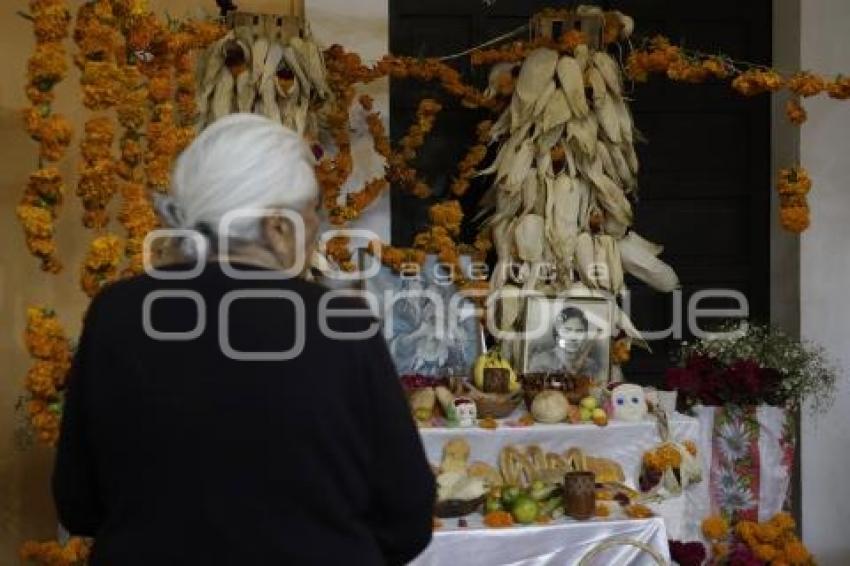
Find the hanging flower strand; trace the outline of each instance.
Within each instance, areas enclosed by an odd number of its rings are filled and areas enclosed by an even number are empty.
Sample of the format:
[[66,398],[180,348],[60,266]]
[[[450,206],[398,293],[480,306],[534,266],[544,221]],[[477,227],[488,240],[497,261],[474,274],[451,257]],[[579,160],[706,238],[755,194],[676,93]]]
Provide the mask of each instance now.
[[812,183],[806,170],[800,166],[780,170],[777,188],[780,198],[780,220],[782,227],[791,232],[799,234],[806,230],[810,224],[810,211],[807,201],[807,195],[811,189]]
[[39,145],[39,169],[31,174],[20,203],[16,210],[23,229],[28,251],[41,260],[41,270],[54,273],[61,271],[61,264],[57,257],[54,236],[54,224],[63,200],[64,186],[58,168],[43,165],[43,161],[56,162],[63,158],[72,139],[73,130],[69,121],[64,116],[51,112],[55,86],[66,77],[68,67],[67,56],[63,43],[69,33],[71,15],[64,0],[31,0],[29,5],[36,45],[35,50],[28,62],[26,93],[31,105],[22,112],[26,131]]
[[[74,61],[81,71],[81,83],[83,94],[83,105],[92,112],[106,112],[120,103],[121,77],[116,58],[123,46],[111,4],[108,0],[97,0],[81,5],[77,13],[74,40],[79,50]],[[80,146],[82,158],[78,168],[79,172],[77,195],[81,200],[84,208],[83,223],[89,229],[103,229],[108,223],[107,207],[117,189],[115,176],[117,165],[111,154],[115,131],[114,123],[108,114],[95,114],[87,120],[84,127],[84,137]]]
[[28,397],[26,409],[30,424],[39,441],[50,446],[54,445],[58,437],[61,414],[62,396],[66,375],[71,363],[71,348],[63,328],[54,311],[38,306],[27,308],[27,324],[24,334],[24,339],[28,352],[34,360],[26,376],[25,385]]

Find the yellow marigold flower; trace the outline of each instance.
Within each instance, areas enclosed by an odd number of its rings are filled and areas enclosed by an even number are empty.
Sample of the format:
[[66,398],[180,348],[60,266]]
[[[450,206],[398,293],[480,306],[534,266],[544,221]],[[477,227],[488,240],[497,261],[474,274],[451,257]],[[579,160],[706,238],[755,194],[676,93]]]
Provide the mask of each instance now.
[[47,167],[36,171],[30,174],[27,187],[27,190],[41,199],[49,205],[56,205],[60,203],[64,194],[64,187],[60,173],[58,169],[54,167]]
[[61,43],[45,43],[37,45],[34,53],[30,58],[28,62],[28,80],[42,90],[47,90],[54,84],[62,79],[67,72],[66,52]]
[[793,517],[789,513],[781,512],[771,518],[770,523],[774,525],[774,526],[781,531],[793,531],[796,527],[796,523]]
[[455,200],[451,200],[433,205],[429,210],[429,217],[432,223],[436,226],[443,226],[450,234],[455,236],[459,233],[463,217],[463,213],[459,201]]
[[36,9],[31,8],[31,14],[33,17],[33,29],[38,42],[43,43],[63,41],[68,35],[71,16],[66,6],[61,2],[56,2],[52,4],[47,4],[40,6]]
[[96,238],[91,242],[85,264],[86,268],[93,271],[100,271],[109,270],[117,266],[120,262],[121,247],[122,245],[121,240],[116,236],[108,234]]
[[793,124],[800,126],[807,120],[807,114],[800,102],[799,98],[793,97],[787,101],[785,110],[787,118]]
[[765,562],[769,562],[779,554],[779,550],[773,546],[768,544],[758,544],[760,545],[755,545],[752,549],[753,552],[758,559]]
[[799,234],[806,230],[810,224],[810,214],[808,206],[797,206],[793,207],[780,207],[780,224],[788,231]]
[[850,98],[850,77],[846,77],[839,75],[832,81],[827,84],[828,95],[832,98],[840,100],[845,100]]
[[28,237],[43,238],[47,238],[52,237],[54,228],[53,225],[53,218],[51,212],[47,209],[35,206],[22,205],[17,207],[16,212],[21,222]]
[[56,161],[60,160],[71,142],[73,129],[69,121],[61,115],[53,114],[41,122],[38,132],[38,136],[40,143],[40,153],[41,157],[48,161]]
[[25,381],[25,387],[34,397],[45,398],[51,398],[57,396],[57,385],[61,384],[63,377],[62,373],[63,367],[58,365],[51,361],[43,360],[36,360],[34,364],[29,368]]
[[764,523],[757,525],[755,532],[756,538],[763,543],[773,543],[778,539],[781,533],[779,529],[768,523]]
[[786,559],[788,563],[794,566],[807,564],[811,559],[811,555],[804,545],[801,542],[797,541],[786,544],[784,548],[783,557]]
[[702,525],[702,532],[709,540],[716,541],[725,539],[729,532],[729,526],[726,520],[720,516],[712,516],[703,520]]
[[630,341],[623,339],[619,339],[614,342],[612,346],[611,359],[614,364],[621,365],[625,364],[630,360],[631,350]]
[[805,71],[796,74],[789,79],[787,83],[788,89],[800,96],[808,97],[816,95],[826,89],[826,81],[821,77]]

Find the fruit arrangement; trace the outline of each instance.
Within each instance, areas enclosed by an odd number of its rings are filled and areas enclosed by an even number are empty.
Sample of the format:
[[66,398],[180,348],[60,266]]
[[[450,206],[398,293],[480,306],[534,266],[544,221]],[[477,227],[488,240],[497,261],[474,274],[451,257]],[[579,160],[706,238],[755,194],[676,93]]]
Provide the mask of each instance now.
[[520,390],[520,384],[516,374],[510,363],[501,354],[500,349],[494,348],[483,354],[476,359],[473,371],[473,384],[475,388],[484,393],[496,393],[503,394],[514,393]]
[[[536,480],[529,487],[509,486],[498,487],[491,489],[485,501],[485,524],[489,526],[509,526],[513,524],[531,524],[537,522],[546,522],[564,515],[563,506],[562,489],[559,485]],[[505,521],[505,513],[509,514],[511,520]]]

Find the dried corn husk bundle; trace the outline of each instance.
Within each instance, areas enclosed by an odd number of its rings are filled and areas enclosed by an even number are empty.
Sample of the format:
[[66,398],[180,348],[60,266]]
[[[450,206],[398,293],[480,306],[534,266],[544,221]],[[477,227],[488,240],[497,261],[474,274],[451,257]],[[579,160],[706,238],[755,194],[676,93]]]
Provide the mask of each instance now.
[[619,241],[623,268],[629,273],[644,282],[651,287],[662,292],[671,292],[679,287],[679,280],[672,268],[656,257],[659,252],[658,248],[632,232]]
[[[203,128],[219,118],[234,112],[256,112],[284,124],[309,137],[318,138],[318,131],[307,131],[317,127],[318,121],[309,116],[311,107],[315,108],[332,96],[326,80],[326,70],[321,51],[307,29],[303,38],[296,35],[285,37],[272,23],[264,22],[260,25],[237,27],[215,43],[199,58],[198,87],[199,128]],[[236,45],[243,51],[244,64],[232,65],[227,60],[227,54],[232,52]]]
[[[657,289],[668,292],[679,285],[674,271],[657,258],[660,248],[630,231],[634,216],[630,196],[636,191],[639,164],[634,144],[638,137],[623,89],[622,75],[617,62],[609,54],[578,45],[570,57],[545,48],[535,49],[520,66],[511,100],[490,130],[491,142],[500,145],[494,161],[478,175],[493,175],[492,187],[483,199],[481,216],[487,216],[485,224],[491,229],[498,262],[490,287],[497,290],[507,286],[556,293],[577,286],[616,294],[624,289],[624,272],[628,272]],[[645,344],[626,314],[617,313],[618,327],[637,344]],[[500,76],[514,69],[514,62],[492,68],[488,92],[496,94]],[[538,280],[536,273],[540,262],[552,262],[558,273],[554,281]],[[513,303],[501,319],[502,329],[514,323],[519,315]],[[628,16],[620,15],[622,37],[629,36],[634,24]],[[516,277],[505,268],[513,264]]]

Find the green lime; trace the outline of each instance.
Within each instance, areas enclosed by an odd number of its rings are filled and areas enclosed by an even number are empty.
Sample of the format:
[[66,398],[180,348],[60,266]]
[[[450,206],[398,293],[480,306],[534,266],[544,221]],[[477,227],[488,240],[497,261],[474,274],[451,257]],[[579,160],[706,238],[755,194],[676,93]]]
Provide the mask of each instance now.
[[514,502],[512,508],[512,513],[514,518],[518,523],[525,524],[529,524],[534,522],[538,515],[538,503],[533,499],[525,495],[520,495]]

